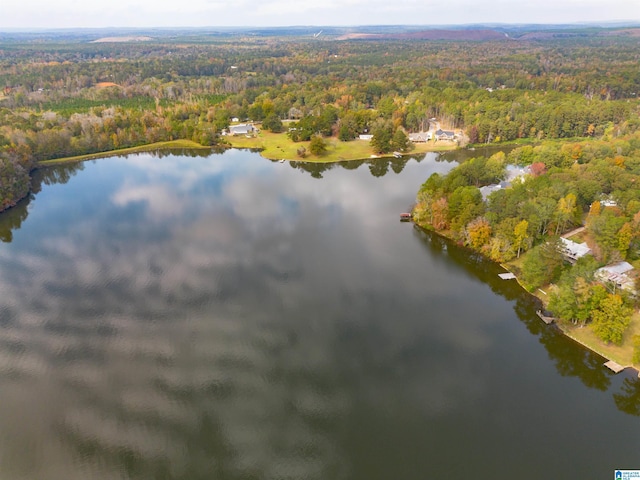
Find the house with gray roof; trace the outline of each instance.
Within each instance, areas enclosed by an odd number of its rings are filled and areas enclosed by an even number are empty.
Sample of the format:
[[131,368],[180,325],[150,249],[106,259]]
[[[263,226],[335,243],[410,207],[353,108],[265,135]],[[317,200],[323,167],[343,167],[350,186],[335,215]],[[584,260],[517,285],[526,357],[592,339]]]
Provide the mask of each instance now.
[[452,131],[450,131],[439,129],[435,132],[435,136],[436,140],[454,140],[455,138],[455,133]]
[[594,275],[599,281],[611,283],[617,288],[623,289],[633,294],[636,294],[635,283],[635,279],[632,273],[634,271],[634,267],[626,261],[622,261],[614,264],[608,265],[597,270]]
[[257,133],[257,129],[251,124],[239,124],[237,125],[233,125],[229,126],[229,135],[235,136],[240,135],[245,135]]

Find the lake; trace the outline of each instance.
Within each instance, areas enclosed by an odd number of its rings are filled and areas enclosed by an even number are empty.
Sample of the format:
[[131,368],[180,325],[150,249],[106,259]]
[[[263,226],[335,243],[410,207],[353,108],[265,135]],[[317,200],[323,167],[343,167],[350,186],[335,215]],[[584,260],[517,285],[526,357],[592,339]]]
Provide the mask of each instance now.
[[632,371],[614,375],[602,366],[603,361],[537,319],[535,301],[514,282],[498,279],[501,268],[439,237],[399,221],[399,213],[410,209],[421,183],[434,172],[445,173],[456,165],[455,155],[325,165],[271,162],[250,151],[231,150],[208,156],[173,154],[117,157],[36,172],[32,198],[0,216],[0,422],[0,479],[334,479],[367,480],[456,478],[581,479],[613,478],[613,469],[640,469],[640,384]]

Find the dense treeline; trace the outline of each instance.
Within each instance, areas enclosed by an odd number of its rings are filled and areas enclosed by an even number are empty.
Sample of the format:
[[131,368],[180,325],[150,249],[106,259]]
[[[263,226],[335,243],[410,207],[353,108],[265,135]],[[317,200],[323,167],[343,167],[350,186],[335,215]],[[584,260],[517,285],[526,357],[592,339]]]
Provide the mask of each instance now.
[[268,38],[221,40],[211,44],[170,42],[164,43],[34,43],[6,42],[0,45],[0,147],[2,190],[0,209],[12,204],[25,193],[29,171],[38,160],[85,154],[183,137],[209,146],[220,142],[219,133],[235,118],[263,123],[268,131],[284,131],[283,120],[298,121],[286,126],[292,141],[314,140],[314,148],[321,150],[324,143],[317,137],[333,136],[347,142],[364,133],[374,134],[374,151],[408,150],[406,133],[426,130],[434,116],[446,127],[464,130],[471,143],[492,143],[523,138],[613,137],[633,132],[638,126],[638,102],[635,94],[640,91],[640,74],[637,68],[638,39],[613,37],[543,42],[504,41],[492,42],[419,42],[415,41],[359,42],[318,41]]
[[[619,139],[568,143],[548,142],[536,147],[531,146],[517,147],[507,154],[500,152],[487,159],[482,157],[472,159],[458,166],[446,176],[434,174],[423,184],[418,197],[418,220],[432,225],[435,229],[448,231],[456,238],[481,251],[497,261],[508,261],[550,235],[559,235],[585,222],[596,259],[604,263],[627,258],[636,259],[640,256],[640,190],[634,186],[640,182],[640,134]],[[514,180],[508,188],[498,188],[483,201],[479,187],[497,183],[504,179],[507,165],[529,165],[531,172]]]
[[[636,187],[640,182],[640,133],[621,138],[573,143],[546,142],[539,146],[519,147],[506,154],[499,152],[488,158],[479,157],[463,163],[446,175],[433,174],[423,185],[418,195],[415,218],[418,223],[438,230],[493,259],[501,262],[510,261],[530,249],[523,262],[515,267],[524,283],[533,289],[555,281],[558,285],[551,295],[550,308],[563,320],[583,323],[592,322],[595,333],[608,342],[621,343],[624,329],[630,321],[634,299],[612,288],[611,292],[593,278],[597,267],[624,260],[636,262],[640,259],[640,189]],[[572,268],[567,268],[563,258],[563,248],[557,236],[584,223],[586,229],[579,235],[589,246],[594,255],[581,258]],[[505,188],[497,188],[484,199],[479,186],[496,185],[505,178],[507,165],[527,165],[530,169]]]

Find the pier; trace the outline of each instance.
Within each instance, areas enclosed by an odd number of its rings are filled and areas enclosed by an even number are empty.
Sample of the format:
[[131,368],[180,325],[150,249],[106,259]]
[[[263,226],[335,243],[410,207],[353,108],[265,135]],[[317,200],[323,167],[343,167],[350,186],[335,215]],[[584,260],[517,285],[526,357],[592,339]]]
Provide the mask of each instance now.
[[620,365],[614,361],[612,360],[605,362],[604,365],[605,366],[615,373],[619,373],[625,369],[625,367]]
[[542,311],[541,310],[537,310],[536,313],[539,318],[546,324],[548,325],[554,323],[556,319],[553,317],[544,315]]

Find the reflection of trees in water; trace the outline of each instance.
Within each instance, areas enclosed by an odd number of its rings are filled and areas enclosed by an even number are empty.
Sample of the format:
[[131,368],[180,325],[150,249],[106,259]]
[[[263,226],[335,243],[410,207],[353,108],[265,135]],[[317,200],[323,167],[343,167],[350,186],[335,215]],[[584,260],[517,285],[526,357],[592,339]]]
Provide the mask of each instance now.
[[289,164],[293,168],[305,171],[310,173],[311,177],[318,179],[324,178],[321,174],[333,168],[338,164],[334,163],[322,163],[308,162],[293,161]]
[[609,388],[611,381],[610,377],[603,365],[604,361],[602,357],[579,345],[573,343],[569,338],[565,336],[555,327],[541,328],[539,340],[545,347],[551,360],[553,360],[557,370],[562,376],[578,377],[585,386],[603,391]]
[[[514,310],[531,334],[538,336],[540,342],[545,348],[560,375],[575,377],[581,380],[585,386],[603,391],[610,387],[611,379],[604,366],[602,357],[575,343],[555,327],[545,325],[537,316],[535,312],[540,308],[540,301],[520,287],[517,282],[501,280],[497,275],[503,271],[500,266],[478,254],[434,233],[416,227],[414,231],[425,247],[432,253],[442,257],[442,261],[451,261],[461,267],[471,275],[481,280],[491,288],[493,292],[515,303]],[[640,409],[640,387],[637,387],[636,406]],[[445,258],[442,254],[445,250],[447,254]]]
[[32,174],[31,190],[34,194],[40,192],[43,184],[46,185],[65,184],[78,172],[84,170],[84,163],[78,162],[79,163],[74,163],[42,168],[35,170]]
[[172,148],[170,149],[160,150],[152,152],[149,152],[153,157],[162,158],[172,155],[175,156],[184,156],[194,158],[200,157],[205,158],[209,157],[213,153],[219,154],[224,152],[224,149],[220,148],[204,149],[176,148]]
[[29,195],[14,206],[0,213],[0,242],[9,243],[13,240],[12,232],[20,228],[22,223],[28,217],[28,211],[27,207],[33,195]]
[[79,171],[84,168],[82,162],[54,167],[48,167],[36,170],[31,175],[31,194],[22,200],[16,205],[0,214],[0,241],[7,243],[13,242],[13,231],[18,230],[26,219],[28,215],[28,206],[34,195],[40,192],[43,184],[45,185],[64,184]]
[[363,165],[367,165],[372,176],[377,177],[383,177],[391,170],[396,174],[400,174],[410,160],[414,160],[419,163],[427,156],[424,154],[412,156],[404,156],[400,158],[389,157],[363,160],[356,160],[328,163],[322,163],[298,161],[289,161],[290,167],[310,173],[313,178],[323,179],[322,173],[336,167],[341,167],[347,170],[355,170]]
[[[22,223],[28,217],[28,205],[35,195],[41,191],[43,185],[65,184],[78,172],[84,170],[84,162],[77,162],[54,166],[38,168],[31,173],[31,194],[21,201],[15,206],[5,211],[0,214],[0,241],[10,243],[13,239],[13,232],[21,227]],[[172,149],[160,150],[148,153],[157,158],[162,158],[171,155],[177,156],[198,157],[205,158],[211,156],[212,152],[217,153],[222,153],[225,149]],[[126,157],[130,155],[110,155],[113,157]]]
[[625,413],[636,416],[640,416],[640,379],[625,378],[621,387],[621,392],[613,395],[614,400],[616,405],[619,410]]

